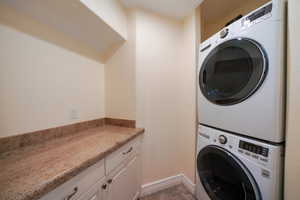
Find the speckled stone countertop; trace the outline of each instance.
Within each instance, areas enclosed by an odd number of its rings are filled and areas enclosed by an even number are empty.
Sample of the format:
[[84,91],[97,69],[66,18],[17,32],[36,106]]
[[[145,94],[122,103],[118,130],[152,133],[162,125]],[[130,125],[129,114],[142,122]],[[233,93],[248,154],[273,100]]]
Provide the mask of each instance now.
[[0,154],[0,200],[36,200],[72,178],[85,169],[101,160],[108,154],[115,150],[144,132],[144,129],[120,127],[116,126],[106,125],[101,127],[91,129],[72,135],[40,144],[29,146]]

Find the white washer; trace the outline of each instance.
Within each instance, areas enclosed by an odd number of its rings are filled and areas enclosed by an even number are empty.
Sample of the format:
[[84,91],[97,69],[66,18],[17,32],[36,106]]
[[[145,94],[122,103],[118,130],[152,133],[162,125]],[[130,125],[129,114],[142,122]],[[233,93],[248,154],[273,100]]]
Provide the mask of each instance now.
[[283,200],[283,146],[279,145],[278,146],[264,143],[227,133],[214,129],[208,127],[200,126],[198,132],[197,157],[197,170],[196,193],[198,200]]
[[279,143],[284,141],[284,129],[285,89],[285,73],[286,69],[285,54],[285,4],[284,0],[273,0],[222,30],[200,45],[200,52],[198,72],[198,118],[200,124],[272,142]]

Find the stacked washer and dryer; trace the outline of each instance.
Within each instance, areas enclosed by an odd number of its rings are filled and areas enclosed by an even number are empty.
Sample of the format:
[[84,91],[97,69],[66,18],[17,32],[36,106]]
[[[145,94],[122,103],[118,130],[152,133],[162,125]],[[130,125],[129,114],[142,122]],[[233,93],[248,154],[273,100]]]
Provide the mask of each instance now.
[[285,71],[286,67],[285,56],[285,0],[273,0],[230,25],[201,44],[200,49],[198,76],[198,117],[199,123],[197,149],[197,174],[196,195],[199,200],[283,200],[283,178],[285,107]]

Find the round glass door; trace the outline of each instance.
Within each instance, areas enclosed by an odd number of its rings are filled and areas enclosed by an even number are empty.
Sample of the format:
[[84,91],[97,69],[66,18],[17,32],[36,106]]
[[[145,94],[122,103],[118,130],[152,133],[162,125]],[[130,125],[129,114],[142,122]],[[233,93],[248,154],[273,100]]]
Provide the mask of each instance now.
[[267,57],[263,49],[259,44],[252,40],[244,38],[240,38],[227,41],[221,44],[210,52],[204,61],[200,71],[199,78],[200,89],[205,97],[212,103],[220,105],[231,105],[239,103],[245,100],[253,94],[261,85],[265,78],[268,66]]
[[199,176],[203,186],[211,200],[261,200],[260,192],[254,179],[250,173],[242,163],[229,152],[226,150],[216,146],[208,146],[201,151],[198,155],[197,160],[197,168]]

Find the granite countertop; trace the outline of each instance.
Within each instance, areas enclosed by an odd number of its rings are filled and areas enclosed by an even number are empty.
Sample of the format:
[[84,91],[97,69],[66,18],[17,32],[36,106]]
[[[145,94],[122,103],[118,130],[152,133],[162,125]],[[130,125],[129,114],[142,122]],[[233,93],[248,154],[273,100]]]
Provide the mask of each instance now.
[[90,166],[96,163],[102,159],[108,154],[115,150],[144,132],[144,129],[120,127],[118,126],[106,125],[101,127],[90,129],[79,133],[40,144],[29,146],[0,154],[0,200],[36,200],[70,179]]

